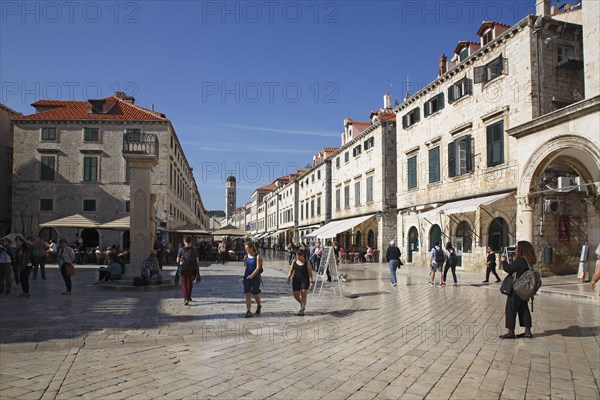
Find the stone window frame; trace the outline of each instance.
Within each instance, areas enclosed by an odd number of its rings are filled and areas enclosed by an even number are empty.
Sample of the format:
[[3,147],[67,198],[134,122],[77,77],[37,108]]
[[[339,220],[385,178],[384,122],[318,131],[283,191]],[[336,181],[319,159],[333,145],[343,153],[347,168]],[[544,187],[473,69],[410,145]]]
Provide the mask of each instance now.
[[55,199],[49,198],[40,198],[40,205],[39,210],[42,211],[53,211],[54,209],[53,205],[54,207],[53,200]]
[[[486,166],[489,168],[504,164],[506,159],[505,155],[506,143],[505,137],[506,135],[506,130],[504,129],[505,123],[503,117],[502,119],[497,120],[490,124],[486,125]],[[499,126],[501,127],[500,136],[499,140],[494,140],[494,133],[494,128]],[[499,146],[500,150],[498,154],[499,159],[495,159],[494,155],[495,149],[494,143],[498,142],[497,146]]]
[[355,177],[354,186],[354,195],[355,199],[354,206],[357,207],[361,205],[361,180],[360,176],[357,180]]
[[473,94],[473,80],[469,78],[465,75],[463,78],[448,87],[447,91],[448,103],[451,104],[465,97],[469,96]]
[[374,174],[372,171],[371,174],[367,175],[366,178],[366,204],[370,204],[373,203],[373,190]]
[[[448,143],[448,175],[450,178],[462,176],[474,172],[474,138],[470,133],[461,136]],[[461,146],[464,141],[465,153],[464,157],[460,156],[461,149],[457,145]],[[462,165],[464,160],[464,169]],[[453,164],[455,168],[451,168]]]
[[[441,147],[440,143],[435,144],[435,145],[428,149],[428,184],[436,184],[441,182]],[[437,149],[437,170],[435,167],[434,163],[432,159],[432,155]],[[433,175],[432,172],[436,172]]]
[[407,156],[407,189],[410,190],[418,188],[418,154],[419,153],[415,152]]
[[[58,129],[55,127],[41,127],[40,130],[40,141],[45,142],[56,142],[58,139]],[[53,131],[53,134],[50,136],[48,136],[49,131]]]
[[482,83],[484,85],[504,75],[508,75],[508,60],[504,58],[502,52],[500,55],[487,63],[483,65],[474,68],[474,84]]
[[[82,210],[85,212],[96,212],[98,209],[97,199],[82,199]],[[89,205],[93,204],[93,209],[86,209],[86,202],[88,202],[87,205]]]
[[339,185],[336,185],[335,194],[335,201],[336,211],[342,210],[341,209],[341,189],[342,185],[341,184],[337,184]]
[[[56,176],[58,163],[58,158],[57,154],[51,153],[42,153],[40,157],[40,181],[44,181],[51,182],[56,180]],[[52,173],[53,171],[52,178],[50,179],[44,179],[44,176],[46,176],[44,172],[44,167],[50,168],[48,167],[50,166],[43,162],[45,157],[52,158],[53,160]]]
[[[83,137],[83,141],[87,143],[100,143],[101,141],[100,132],[100,128],[90,127],[84,127],[82,130]],[[93,136],[89,136],[87,139],[86,136],[91,131],[95,130],[95,132],[96,136],[94,140]],[[88,130],[90,131],[85,131]]]
[[429,99],[423,104],[424,110],[424,117],[426,118],[437,113],[444,108],[445,104],[444,97],[444,92],[441,92]]
[[402,117],[402,123],[403,129],[407,129],[411,127],[420,121],[420,109],[419,107],[415,107],[404,115]]
[[[82,173],[82,182],[86,182],[95,183],[100,182],[101,171],[100,164],[101,166],[100,160],[101,158],[99,153],[84,153],[83,155],[82,164],[83,168]],[[95,179],[86,179],[86,159],[96,159],[95,172]]]

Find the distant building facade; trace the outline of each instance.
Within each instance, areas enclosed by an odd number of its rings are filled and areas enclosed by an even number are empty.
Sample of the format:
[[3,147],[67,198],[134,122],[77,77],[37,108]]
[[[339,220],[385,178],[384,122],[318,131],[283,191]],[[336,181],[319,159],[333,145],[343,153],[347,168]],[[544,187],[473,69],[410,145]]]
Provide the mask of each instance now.
[[12,205],[13,179],[12,175],[13,159],[13,129],[10,120],[21,115],[20,113],[9,108],[0,103],[0,237],[10,233],[12,210]]

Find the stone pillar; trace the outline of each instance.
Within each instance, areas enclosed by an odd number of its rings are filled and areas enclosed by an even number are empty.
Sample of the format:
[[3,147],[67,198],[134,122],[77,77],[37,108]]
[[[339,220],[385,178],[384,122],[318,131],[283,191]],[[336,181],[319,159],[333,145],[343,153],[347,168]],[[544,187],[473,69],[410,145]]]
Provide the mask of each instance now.
[[524,196],[519,196],[517,199],[517,213],[516,236],[517,240],[524,240],[528,241],[534,245],[534,225],[533,208],[531,204],[531,199],[526,195]]
[[379,252],[379,262],[383,262],[385,254],[389,245],[390,240],[396,240],[396,245],[402,249],[402,245],[397,237],[397,220],[395,211],[384,211],[376,215],[378,226],[378,232],[376,245]]
[[130,171],[130,206],[131,210],[130,219],[130,265],[126,272],[126,276],[140,276],[140,264],[153,247],[154,237],[156,233],[153,219],[154,211],[154,203],[156,196],[151,195],[151,176],[152,168],[158,163],[158,159],[155,155],[133,154],[124,152],[123,154],[129,165]]

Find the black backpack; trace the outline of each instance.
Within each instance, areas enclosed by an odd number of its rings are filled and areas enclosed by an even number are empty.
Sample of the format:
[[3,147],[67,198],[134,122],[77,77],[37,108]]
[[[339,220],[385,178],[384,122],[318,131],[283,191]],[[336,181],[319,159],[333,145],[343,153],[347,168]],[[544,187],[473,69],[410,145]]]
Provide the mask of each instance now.
[[457,256],[454,251],[451,251],[448,260],[448,262],[451,267],[455,267],[457,264]]
[[183,269],[195,269],[196,267],[195,262],[194,251],[193,247],[188,249],[184,249],[184,251],[180,258],[180,267]]
[[445,261],[445,257],[444,252],[441,248],[435,247],[434,246],[435,251],[435,255],[434,258],[437,264],[441,264]]

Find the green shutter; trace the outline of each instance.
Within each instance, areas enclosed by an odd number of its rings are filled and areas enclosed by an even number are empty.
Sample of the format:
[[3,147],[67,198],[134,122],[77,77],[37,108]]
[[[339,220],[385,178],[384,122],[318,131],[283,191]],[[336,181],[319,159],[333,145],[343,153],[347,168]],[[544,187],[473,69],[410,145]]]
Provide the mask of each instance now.
[[438,110],[440,110],[444,108],[444,93],[442,92],[437,95]]
[[473,170],[473,157],[472,150],[473,146],[472,141],[473,141],[471,135],[467,135],[464,140],[466,141],[466,171],[468,172],[472,172]]
[[438,182],[440,179],[440,159],[439,146],[429,150],[429,183]]
[[471,79],[465,78],[465,95],[470,94],[468,95],[472,94],[472,88],[473,82]]
[[408,185],[408,189],[416,188],[417,184],[417,158],[418,157],[414,156],[408,159],[407,164],[407,169],[408,177],[407,175]]
[[448,99],[449,104],[453,103],[454,99],[454,85],[451,85],[448,89],[447,93]]
[[414,109],[414,119],[415,123],[416,123],[420,121],[420,111],[419,107],[418,107]]
[[494,165],[493,154],[494,145],[493,140],[493,131],[494,125],[491,125],[486,127],[486,131],[487,153],[487,165],[488,167]]
[[486,67],[485,65],[483,66],[475,67],[474,70],[474,83],[476,84],[481,83],[485,83],[486,81],[485,77],[486,75]]
[[428,101],[424,103],[424,116],[426,117],[430,115],[430,105],[429,101]]
[[452,177],[456,176],[456,159],[455,155],[456,151],[456,146],[454,142],[450,142],[448,145],[448,177]]
[[404,115],[402,118],[402,126],[405,130],[407,127],[407,115]]

